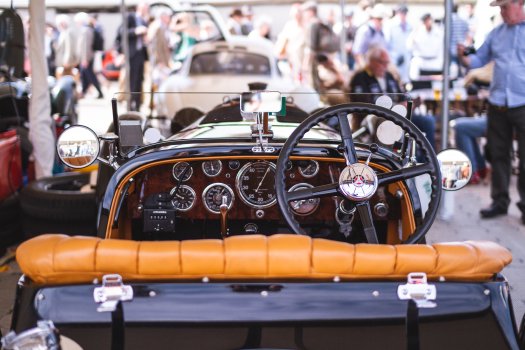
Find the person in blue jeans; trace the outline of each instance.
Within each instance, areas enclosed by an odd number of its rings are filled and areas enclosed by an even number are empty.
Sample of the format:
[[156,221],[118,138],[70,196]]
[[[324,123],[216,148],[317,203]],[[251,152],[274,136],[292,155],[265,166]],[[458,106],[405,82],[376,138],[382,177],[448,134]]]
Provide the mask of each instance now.
[[474,184],[478,183],[486,176],[487,172],[486,164],[484,155],[481,152],[478,141],[478,138],[485,136],[487,132],[487,118],[485,115],[480,117],[463,117],[455,119],[451,123],[451,127],[454,128],[455,134],[455,141],[456,147],[468,156],[472,163],[472,169],[473,173],[471,178],[470,183]]

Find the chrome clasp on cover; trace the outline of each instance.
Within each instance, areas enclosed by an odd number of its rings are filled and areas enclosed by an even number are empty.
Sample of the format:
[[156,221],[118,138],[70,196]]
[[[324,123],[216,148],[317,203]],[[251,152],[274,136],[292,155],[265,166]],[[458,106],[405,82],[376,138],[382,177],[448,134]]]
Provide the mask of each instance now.
[[98,312],[111,312],[115,311],[118,301],[128,301],[133,299],[133,290],[131,286],[125,285],[123,284],[121,275],[115,274],[111,274],[109,275],[104,275],[103,278],[102,287],[95,287],[93,294],[95,302],[102,304],[97,309]]
[[438,305],[432,300],[436,300],[436,296],[437,294],[435,285],[431,285],[427,283],[427,277],[426,273],[420,272],[408,273],[407,284],[398,286],[397,294],[400,300],[414,300],[418,308],[433,308]]

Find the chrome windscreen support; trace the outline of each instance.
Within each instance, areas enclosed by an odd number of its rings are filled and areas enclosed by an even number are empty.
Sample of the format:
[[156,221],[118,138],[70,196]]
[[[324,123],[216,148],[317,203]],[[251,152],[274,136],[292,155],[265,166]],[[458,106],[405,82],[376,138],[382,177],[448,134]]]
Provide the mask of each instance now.
[[133,299],[133,290],[131,286],[125,285],[123,284],[121,275],[116,274],[112,274],[108,275],[104,275],[103,278],[102,287],[95,287],[93,294],[95,302],[100,304],[97,309],[98,312],[112,312],[116,310],[117,304],[121,301],[129,301]]
[[268,122],[268,116],[263,113],[255,113],[256,119],[255,117],[256,123],[251,126],[252,134],[252,138],[255,138],[256,146],[252,147],[252,152],[257,153],[275,153],[275,148],[271,146],[268,146],[268,140],[273,137],[273,133]]
[[119,137],[114,133],[107,133],[100,136],[98,137],[103,141],[109,144],[109,150],[108,159],[105,159],[99,156],[99,160],[107,164],[116,170],[117,168],[118,170],[119,164],[115,161],[118,157],[118,150],[117,143],[119,139]]

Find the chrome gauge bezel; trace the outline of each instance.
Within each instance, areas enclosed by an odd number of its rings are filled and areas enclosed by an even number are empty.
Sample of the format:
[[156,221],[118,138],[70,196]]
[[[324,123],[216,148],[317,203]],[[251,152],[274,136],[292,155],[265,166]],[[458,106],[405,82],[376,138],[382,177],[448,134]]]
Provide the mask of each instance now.
[[[189,186],[185,185],[181,185],[178,190],[182,189],[186,189],[190,191],[193,197],[193,199],[191,205],[187,208],[183,209],[179,208],[175,208],[179,211],[184,212],[188,211],[193,208],[196,202],[196,192]],[[170,195],[173,196],[174,192],[177,187],[177,185],[170,190]],[[173,204],[173,199],[172,202]]]
[[175,174],[175,172],[176,168],[181,166],[185,164],[187,164],[187,166],[189,166],[188,174],[186,179],[182,180],[182,182],[185,182],[189,180],[193,174],[193,169],[191,165],[187,162],[178,162],[174,164],[172,170],[172,174],[173,178],[177,181],[181,181]]
[[[287,205],[289,205],[291,210],[295,215],[302,216],[306,216],[310,215],[318,209],[320,204],[320,198],[312,198],[317,201],[316,202],[314,208],[308,212],[306,213],[300,213],[293,209],[291,205],[292,201]],[[303,188],[313,188],[314,186],[308,183],[298,183],[294,185],[287,191],[291,192],[298,188],[302,187]]]
[[242,202],[251,207],[257,209],[263,209],[268,208],[276,204],[277,200],[275,192],[274,193],[274,197],[272,201],[268,203],[264,204],[259,204],[251,202],[249,198],[246,198],[244,193],[241,189],[241,178],[243,175],[249,168],[258,163],[267,163],[273,169],[274,175],[274,179],[276,172],[276,166],[274,163],[266,161],[261,161],[257,162],[250,162],[244,165],[239,171],[236,176],[235,186],[240,198]]
[[216,182],[218,183],[213,183],[209,185],[203,190],[202,195],[201,195],[204,206],[208,212],[215,214],[220,214],[220,211],[216,211],[210,208],[206,199],[206,195],[211,188],[215,186],[220,186],[226,189],[231,195],[231,201],[228,206],[228,209],[231,209],[235,200],[235,196],[233,191],[230,186],[226,185],[227,184]]
[[[213,177],[217,176],[221,173],[222,169],[222,164],[221,160],[206,160],[208,161],[204,161],[201,165],[202,170],[205,175],[209,177]],[[218,167],[216,171],[216,173],[208,173],[206,169],[206,165],[212,162],[218,162]]]
[[[320,168],[319,163],[315,160],[307,160],[308,164],[306,167],[298,166],[299,173],[305,178],[311,178],[317,175],[318,173]],[[305,174],[305,169],[306,169],[312,164],[316,165],[315,166],[315,170],[314,173],[310,174]]]

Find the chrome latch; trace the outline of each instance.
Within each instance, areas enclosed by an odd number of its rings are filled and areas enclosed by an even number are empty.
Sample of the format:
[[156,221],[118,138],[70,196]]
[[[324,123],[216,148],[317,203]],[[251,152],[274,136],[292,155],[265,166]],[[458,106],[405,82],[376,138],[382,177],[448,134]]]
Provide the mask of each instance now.
[[436,300],[436,289],[435,285],[431,285],[427,283],[427,277],[426,273],[420,272],[408,273],[407,284],[398,286],[397,294],[400,300],[408,300],[412,299],[416,304],[418,308],[433,308],[437,306],[437,304],[431,300]]
[[14,331],[9,332],[6,336],[1,339],[1,343],[2,349],[8,350],[31,349],[37,349],[56,350],[60,349],[60,340],[58,332],[51,320],[39,320],[37,323],[37,327],[22,332],[17,335]]
[[102,287],[95,287],[93,294],[95,302],[102,304],[97,309],[98,312],[112,312],[116,310],[117,303],[120,301],[129,301],[133,299],[133,290],[131,286],[125,285],[123,284],[121,275],[116,274],[103,275]]

